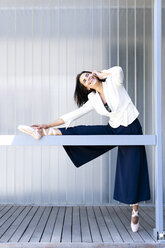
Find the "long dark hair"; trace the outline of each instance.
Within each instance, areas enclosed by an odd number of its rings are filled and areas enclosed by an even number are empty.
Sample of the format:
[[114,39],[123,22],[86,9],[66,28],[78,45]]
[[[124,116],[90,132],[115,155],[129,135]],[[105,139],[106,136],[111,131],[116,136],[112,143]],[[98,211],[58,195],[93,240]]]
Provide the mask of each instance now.
[[[74,99],[78,107],[82,106],[86,101],[87,103],[88,98],[88,94],[91,92],[95,92],[97,91],[93,89],[87,90],[86,87],[82,84],[80,82],[80,76],[84,73],[90,73],[90,74],[93,72],[89,71],[83,71],[77,75],[76,80],[76,85],[74,95]],[[95,76],[100,82],[103,82],[107,79],[100,79],[96,76]]]

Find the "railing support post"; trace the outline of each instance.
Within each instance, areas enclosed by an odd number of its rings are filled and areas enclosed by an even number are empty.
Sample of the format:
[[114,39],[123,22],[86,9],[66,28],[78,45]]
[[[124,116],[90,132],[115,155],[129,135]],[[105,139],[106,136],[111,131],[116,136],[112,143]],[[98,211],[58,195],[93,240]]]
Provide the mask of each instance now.
[[165,239],[165,233],[163,230],[163,182],[162,171],[163,173],[162,166],[162,120],[161,111],[162,113],[161,106],[161,96],[162,92],[161,87],[161,10],[162,12],[161,4],[161,0],[154,0],[154,82],[155,104],[155,131],[157,138],[157,143],[155,147],[155,211],[156,225],[154,230],[154,234],[157,239],[158,240]]

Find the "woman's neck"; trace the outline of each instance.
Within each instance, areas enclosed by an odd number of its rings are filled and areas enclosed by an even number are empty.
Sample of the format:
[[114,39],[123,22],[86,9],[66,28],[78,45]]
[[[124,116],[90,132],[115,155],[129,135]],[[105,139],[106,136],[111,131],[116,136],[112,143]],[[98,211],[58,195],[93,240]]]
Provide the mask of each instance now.
[[103,92],[103,87],[102,82],[99,82],[96,87],[95,89],[98,93],[102,94]]

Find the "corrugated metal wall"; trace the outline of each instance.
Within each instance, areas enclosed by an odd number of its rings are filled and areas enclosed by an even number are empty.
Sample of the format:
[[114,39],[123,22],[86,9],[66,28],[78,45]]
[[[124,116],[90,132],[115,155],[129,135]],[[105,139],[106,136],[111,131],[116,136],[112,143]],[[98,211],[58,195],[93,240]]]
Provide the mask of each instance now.
[[[123,68],[125,75],[125,86],[141,114],[140,119],[145,134],[154,134],[153,117],[153,21],[153,0],[139,0],[135,1],[129,0],[87,0],[80,1],[74,0],[52,0],[46,1],[42,0],[14,0],[1,0],[0,5],[0,109],[1,120],[0,125],[0,134],[20,134],[17,130],[17,124],[32,124],[45,123],[55,120],[61,115],[76,108],[73,98],[76,74],[83,70],[105,69],[118,64]],[[113,193],[115,176],[117,148],[78,169],[75,168],[62,147],[0,147],[0,203],[43,204],[85,204],[118,203],[113,198]],[[74,122],[73,125],[84,124],[107,124],[107,119],[93,112]],[[148,158],[150,179],[152,198],[150,202],[154,202],[154,149],[146,146]]]

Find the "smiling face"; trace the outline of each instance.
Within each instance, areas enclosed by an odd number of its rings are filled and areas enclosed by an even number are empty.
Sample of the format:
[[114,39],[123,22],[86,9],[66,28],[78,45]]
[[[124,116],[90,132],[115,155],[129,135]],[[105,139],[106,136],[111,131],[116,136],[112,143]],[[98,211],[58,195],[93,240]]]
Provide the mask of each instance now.
[[99,81],[96,77],[91,74],[93,73],[82,73],[80,77],[80,83],[84,85],[87,89],[88,90],[97,88],[96,87],[97,83],[99,83]]

